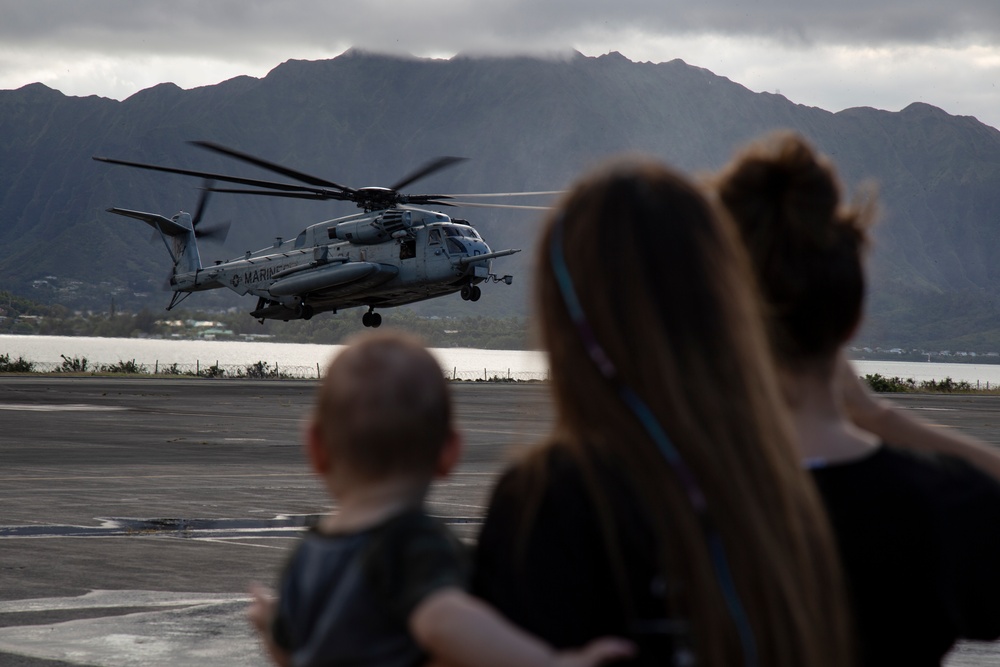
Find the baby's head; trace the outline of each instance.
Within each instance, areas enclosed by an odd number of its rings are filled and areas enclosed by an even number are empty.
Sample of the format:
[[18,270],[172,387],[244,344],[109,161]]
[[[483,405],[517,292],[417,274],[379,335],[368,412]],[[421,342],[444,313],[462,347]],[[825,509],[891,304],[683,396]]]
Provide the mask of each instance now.
[[[321,448],[328,458],[328,471],[317,465],[313,452],[313,464],[322,474],[332,470],[339,476],[346,474],[352,481],[371,482],[404,476],[432,479],[435,474],[445,474],[457,457],[456,436],[451,422],[451,406],[448,388],[441,367],[419,340],[397,333],[370,333],[351,340],[329,365],[320,387],[310,434],[313,449]],[[456,456],[447,456],[448,449],[456,449]]]

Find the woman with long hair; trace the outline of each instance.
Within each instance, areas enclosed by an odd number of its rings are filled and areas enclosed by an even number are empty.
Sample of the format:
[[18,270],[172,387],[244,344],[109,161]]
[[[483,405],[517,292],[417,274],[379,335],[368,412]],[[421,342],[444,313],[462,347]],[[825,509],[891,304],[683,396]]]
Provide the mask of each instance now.
[[914,453],[914,449],[954,451],[995,470],[995,454],[955,436],[938,434],[897,412],[873,422],[880,436],[892,438],[893,446],[858,428],[843,409],[837,377],[845,367],[843,348],[860,322],[865,286],[863,260],[874,209],[872,196],[856,205],[844,204],[834,167],[798,135],[782,132],[743,150],[715,179],[715,190],[736,223],[752,261],[763,298],[770,344],[778,363],[784,393],[793,414],[800,451],[810,465],[834,527],[852,598],[863,665],[937,665],[958,638],[994,639],[1000,631],[1000,482],[960,458]]
[[636,641],[639,664],[706,666],[839,667],[852,664],[853,644],[834,538],[813,483],[802,470],[772,364],[748,262],[734,229],[690,181],[656,162],[638,159],[607,165],[579,181],[549,217],[540,243],[536,310],[542,341],[550,356],[556,423],[553,434],[508,471],[497,487],[478,546],[474,590],[518,624],[561,648],[604,635],[620,635]]

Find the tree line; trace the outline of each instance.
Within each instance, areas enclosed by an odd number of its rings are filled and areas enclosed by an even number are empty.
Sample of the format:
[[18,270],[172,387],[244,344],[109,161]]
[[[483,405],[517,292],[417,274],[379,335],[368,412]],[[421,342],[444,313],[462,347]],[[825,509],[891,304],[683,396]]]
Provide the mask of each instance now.
[[[337,344],[364,330],[358,308],[332,315],[322,314],[310,320],[276,321],[270,319],[260,323],[243,312],[222,312],[177,310],[159,313],[144,309],[137,312],[110,311],[101,313],[73,311],[61,305],[39,304],[6,292],[0,292],[0,334],[114,337],[167,337],[196,338],[200,329],[187,325],[176,326],[170,323],[197,321],[219,323],[216,329],[230,332],[234,339],[265,335],[274,342]],[[383,326],[408,332],[421,337],[430,347],[467,347],[481,349],[534,349],[528,319],[519,317],[423,317],[406,308],[383,310]],[[216,339],[230,335],[216,332]]]

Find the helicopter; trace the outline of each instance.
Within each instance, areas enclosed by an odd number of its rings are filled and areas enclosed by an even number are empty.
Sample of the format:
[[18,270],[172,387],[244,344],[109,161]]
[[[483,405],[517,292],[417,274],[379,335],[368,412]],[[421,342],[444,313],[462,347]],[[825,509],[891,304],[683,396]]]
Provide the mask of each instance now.
[[[166,309],[171,310],[194,292],[227,288],[241,295],[257,296],[257,304],[249,314],[260,321],[310,319],[316,314],[367,305],[361,321],[365,327],[380,327],[383,318],[376,310],[459,293],[463,300],[475,302],[481,298],[480,282],[512,283],[513,276],[493,274],[491,260],[520,252],[520,248],[493,251],[469,222],[421,206],[471,206],[543,210],[548,207],[464,202],[454,201],[455,197],[551,195],[559,191],[457,195],[407,195],[399,191],[418,180],[465,159],[456,157],[437,157],[391,186],[353,188],[313,176],[213,142],[195,141],[189,143],[292,179],[300,183],[277,182],[94,156],[94,160],[118,165],[203,178],[202,195],[194,214],[181,211],[169,218],[159,214],[116,207],[106,211],[145,222],[163,242],[173,262],[168,287],[174,293]],[[294,239],[277,238],[271,246],[207,266],[202,265],[197,239],[224,236],[229,226],[200,227],[209,196],[213,192],[355,202],[361,212],[313,224],[302,230]],[[219,182],[237,184],[243,188],[217,187]]]

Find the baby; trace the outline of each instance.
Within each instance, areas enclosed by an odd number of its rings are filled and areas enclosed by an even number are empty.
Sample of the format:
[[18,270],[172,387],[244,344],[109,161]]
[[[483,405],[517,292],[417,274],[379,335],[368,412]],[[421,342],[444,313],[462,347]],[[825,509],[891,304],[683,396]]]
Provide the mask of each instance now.
[[369,334],[344,349],[330,365],[320,387],[315,412],[306,433],[306,450],[310,464],[339,508],[305,536],[286,566],[277,601],[261,588],[254,589],[250,617],[271,656],[278,665],[418,665],[430,659],[451,665],[591,665],[631,656],[632,646],[623,640],[599,638],[578,651],[558,652],[505,620],[488,605],[464,592],[467,573],[465,549],[446,527],[425,513],[422,505],[433,478],[446,476],[460,460],[461,440],[452,424],[449,390],[440,366],[420,342],[397,333]]

